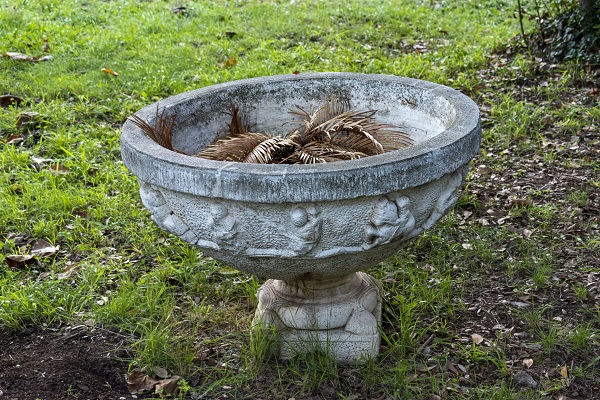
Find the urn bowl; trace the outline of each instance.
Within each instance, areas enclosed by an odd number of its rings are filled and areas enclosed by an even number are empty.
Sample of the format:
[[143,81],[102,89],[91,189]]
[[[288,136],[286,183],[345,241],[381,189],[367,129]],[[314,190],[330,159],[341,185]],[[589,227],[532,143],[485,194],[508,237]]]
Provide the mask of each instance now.
[[[161,147],[129,120],[124,124],[121,139],[122,158],[129,170],[140,179],[142,201],[160,227],[227,265],[253,275],[290,282],[338,279],[381,262],[444,215],[456,202],[471,159],[478,151],[481,135],[479,110],[472,100],[454,89],[425,81],[394,76],[345,73],[317,73],[247,79],[206,87],[162,100],[135,113],[152,125],[159,109],[167,118],[174,116],[173,146],[184,154]],[[227,113],[233,103],[250,116],[259,132],[277,133],[289,131],[291,117],[288,111],[298,105],[306,110],[333,95],[349,99],[352,108],[358,110],[378,110],[374,117],[380,122],[400,126],[414,141],[410,147],[360,159],[308,165],[252,164],[209,160],[192,156],[223,134],[231,117]]]

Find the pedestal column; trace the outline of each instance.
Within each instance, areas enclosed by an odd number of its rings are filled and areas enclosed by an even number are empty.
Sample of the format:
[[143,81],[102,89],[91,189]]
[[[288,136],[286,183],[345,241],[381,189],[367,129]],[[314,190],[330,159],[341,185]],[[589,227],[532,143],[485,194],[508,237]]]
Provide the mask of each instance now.
[[257,295],[259,301],[253,324],[254,328],[269,328],[276,332],[277,340],[273,341],[274,351],[282,359],[289,359],[300,353],[321,350],[327,352],[338,361],[346,363],[357,362],[376,356],[379,351],[380,340],[379,329],[381,322],[381,284],[374,278],[362,272],[358,272],[329,280],[307,280],[285,281],[270,279],[259,288]]

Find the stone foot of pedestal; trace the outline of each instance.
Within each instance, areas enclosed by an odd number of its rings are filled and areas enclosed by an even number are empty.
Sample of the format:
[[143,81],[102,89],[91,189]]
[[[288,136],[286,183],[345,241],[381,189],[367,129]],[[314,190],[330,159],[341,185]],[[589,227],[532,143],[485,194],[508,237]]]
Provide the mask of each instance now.
[[279,280],[269,280],[260,287],[257,294],[259,301],[253,324],[254,328],[269,328],[278,337],[273,342],[271,352],[276,354],[282,359],[290,359],[301,353],[319,350],[329,354],[335,359],[343,363],[361,362],[378,355],[380,343],[379,329],[381,322],[381,284],[375,279],[361,271],[338,279],[325,281],[309,280],[286,282]]

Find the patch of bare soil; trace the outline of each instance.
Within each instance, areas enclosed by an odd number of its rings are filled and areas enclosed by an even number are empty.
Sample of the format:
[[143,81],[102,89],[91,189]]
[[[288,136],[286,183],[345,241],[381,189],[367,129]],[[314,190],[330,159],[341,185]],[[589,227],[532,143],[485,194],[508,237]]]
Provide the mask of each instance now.
[[122,338],[111,332],[80,326],[61,330],[45,329],[28,330],[18,333],[7,330],[0,330],[0,398],[8,400],[49,400],[82,399],[94,400],[107,399],[131,399],[126,382],[128,363],[120,358],[128,355],[123,349]]
[[[464,223],[501,227],[537,244],[541,254],[549,256],[552,265],[546,286],[535,284],[528,272],[509,277],[505,266],[491,264],[484,279],[478,281],[464,299],[467,309],[456,323],[466,335],[465,342],[475,340],[490,345],[492,341],[502,343],[507,365],[514,383],[524,376],[533,379],[521,385],[543,391],[551,399],[595,399],[600,391],[600,343],[594,334],[581,348],[559,341],[552,350],[543,349],[544,340],[552,342],[552,337],[573,337],[582,326],[598,330],[597,312],[600,301],[600,252],[594,243],[600,236],[600,172],[596,163],[600,158],[600,125],[587,112],[587,107],[598,104],[600,92],[598,74],[589,70],[574,79],[564,91],[550,98],[540,95],[548,85],[565,78],[564,69],[541,57],[535,58],[540,68],[531,75],[507,74],[504,67],[515,53],[509,49],[506,53],[494,55],[488,67],[479,72],[482,85],[469,94],[481,107],[484,130],[503,123],[493,118],[491,107],[499,96],[507,96],[541,110],[539,119],[530,124],[531,137],[516,137],[514,145],[500,146],[495,143],[483,143],[483,153],[474,159],[475,168],[468,189],[471,195],[477,198],[478,204],[455,212],[463,216]],[[498,242],[494,250],[502,253],[507,260],[524,258],[521,250],[508,239]],[[560,114],[586,122],[579,130],[563,129],[565,120],[556,116]],[[498,368],[492,364],[489,370],[476,371],[480,379],[494,381]],[[533,208],[552,210],[551,220],[541,218],[533,212]],[[524,316],[533,310],[540,313],[539,328]],[[531,254],[532,263],[544,262]],[[574,114],[563,112],[568,106]]]

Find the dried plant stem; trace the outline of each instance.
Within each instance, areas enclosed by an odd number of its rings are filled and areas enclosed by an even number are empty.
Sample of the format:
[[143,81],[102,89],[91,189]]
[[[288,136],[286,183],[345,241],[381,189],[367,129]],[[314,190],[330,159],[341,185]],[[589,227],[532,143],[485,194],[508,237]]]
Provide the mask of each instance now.
[[128,118],[158,144],[170,150],[185,154],[183,152],[173,148],[172,142],[173,126],[176,119],[176,115],[165,117],[165,108],[159,115],[159,106],[157,105],[155,117],[155,122],[154,126],[147,122],[137,115],[133,115]]

